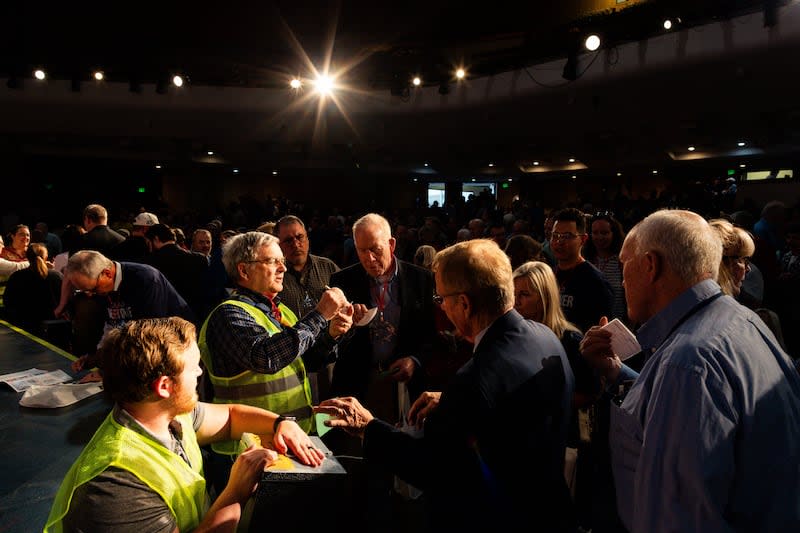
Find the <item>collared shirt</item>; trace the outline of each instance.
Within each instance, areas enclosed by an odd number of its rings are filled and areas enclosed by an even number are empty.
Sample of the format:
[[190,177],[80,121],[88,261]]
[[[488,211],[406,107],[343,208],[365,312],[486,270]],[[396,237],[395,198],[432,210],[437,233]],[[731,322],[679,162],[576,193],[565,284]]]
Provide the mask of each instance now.
[[369,324],[373,356],[375,362],[381,363],[390,359],[397,345],[398,339],[397,331],[399,327],[401,311],[400,306],[400,291],[397,274],[399,266],[397,258],[393,256],[393,268],[390,274],[386,274],[375,278],[371,278],[370,295],[370,307],[378,306],[378,314]]
[[[292,327],[284,327],[272,314],[271,301],[266,297],[239,285],[233,297],[241,297],[265,313],[283,331],[272,335],[254,321],[246,311],[235,305],[221,305],[210,315],[206,335],[215,375],[229,377],[237,375],[246,370],[262,373],[272,374],[287,366],[299,355],[304,355],[314,347],[314,353],[323,356],[333,352],[336,343],[327,333],[328,323],[318,311],[312,311],[302,318]],[[280,302],[277,297],[273,299],[276,305]]]
[[309,254],[306,263],[300,272],[295,271],[292,267],[288,265],[283,281],[283,289],[279,294],[282,301],[287,306],[300,318],[315,308],[325,290],[325,286],[329,284],[331,274],[340,270],[334,262],[327,258]]
[[[718,296],[720,289],[715,281],[706,280],[685,291],[639,329],[637,337],[649,359],[620,406],[612,405],[610,445],[620,518],[632,533],[764,531],[800,531],[800,376],[767,327],[754,313],[727,296]],[[635,376],[629,369],[622,372]]]

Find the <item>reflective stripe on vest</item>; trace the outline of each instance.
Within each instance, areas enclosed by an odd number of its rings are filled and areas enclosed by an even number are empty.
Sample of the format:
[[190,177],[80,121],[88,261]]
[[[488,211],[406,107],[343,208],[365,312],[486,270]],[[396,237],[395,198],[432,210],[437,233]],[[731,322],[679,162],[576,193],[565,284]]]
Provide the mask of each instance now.
[[191,467],[179,456],[151,438],[123,426],[114,420],[112,411],[106,418],[64,478],[52,506],[44,531],[59,532],[63,530],[62,519],[67,515],[74,491],[110,467],[126,470],[146,484],[164,500],[175,518],[180,531],[190,531],[198,526],[208,508],[202,467],[203,463],[190,415],[186,414],[175,417],[182,427],[184,449],[191,463]]
[[[246,311],[259,326],[263,327],[270,336],[282,331],[264,312],[255,306],[238,300],[227,300],[215,308],[202,326],[198,342],[206,371],[214,389],[214,403],[240,403],[260,407],[285,416],[297,416],[297,423],[308,433],[313,427],[312,394],[302,359],[299,355],[288,365],[274,374],[259,373],[248,370],[232,377],[222,377],[215,374],[206,336],[208,324],[213,313],[222,305],[234,305]],[[229,441],[212,444],[212,449],[218,453],[230,455],[235,454],[237,442]],[[297,323],[297,316],[285,305],[279,304],[280,311],[285,322],[291,326]]]

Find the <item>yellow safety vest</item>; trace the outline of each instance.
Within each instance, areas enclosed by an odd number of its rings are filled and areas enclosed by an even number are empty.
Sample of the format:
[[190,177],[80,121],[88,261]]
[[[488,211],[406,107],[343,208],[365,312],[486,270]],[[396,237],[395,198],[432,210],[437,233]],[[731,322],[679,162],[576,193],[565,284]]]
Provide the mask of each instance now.
[[[278,333],[282,330],[268,318],[265,313],[255,306],[238,300],[227,300],[215,308],[202,326],[199,338],[199,345],[201,356],[214,389],[214,403],[240,403],[260,407],[285,416],[295,416],[299,425],[308,433],[313,429],[312,394],[302,357],[298,355],[290,364],[273,374],[258,373],[248,370],[231,377],[222,377],[215,374],[206,338],[207,327],[211,316],[221,305],[234,305],[246,311],[259,326],[263,327],[270,336]],[[212,449],[217,453],[232,455],[236,453],[237,444],[234,440],[212,444]],[[283,320],[287,325],[292,326],[297,323],[297,317],[290,309],[281,303],[279,307]]]
[[66,475],[58,491],[43,532],[59,532],[63,530],[62,520],[67,514],[75,490],[110,467],[122,469],[130,472],[146,484],[163,499],[174,516],[180,531],[190,531],[198,526],[208,508],[202,457],[189,414],[179,415],[176,419],[183,427],[183,446],[192,465],[187,464],[185,460],[150,437],[123,426],[113,419],[113,411],[107,417]]

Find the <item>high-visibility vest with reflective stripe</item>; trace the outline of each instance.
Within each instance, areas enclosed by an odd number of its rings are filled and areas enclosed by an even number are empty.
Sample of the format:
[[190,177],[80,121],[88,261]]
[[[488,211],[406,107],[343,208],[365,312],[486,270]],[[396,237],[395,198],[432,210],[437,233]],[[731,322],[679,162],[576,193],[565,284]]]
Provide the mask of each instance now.
[[[214,389],[214,403],[240,403],[260,407],[285,416],[295,416],[299,425],[308,433],[313,428],[312,393],[302,358],[298,355],[290,364],[273,374],[260,373],[247,370],[235,376],[229,377],[222,377],[215,374],[212,361],[206,338],[208,324],[211,316],[221,305],[234,305],[246,311],[259,326],[263,327],[270,336],[278,333],[282,330],[268,318],[264,312],[255,306],[238,300],[231,299],[221,303],[208,317],[202,327],[199,338],[199,345],[201,356]],[[230,455],[236,454],[237,443],[233,441],[212,444],[212,448],[215,452]],[[278,304],[283,320],[287,325],[292,326],[298,321],[296,316],[286,305]]]
[[108,415],[63,480],[55,499],[45,527],[44,532],[61,532],[63,528],[62,520],[67,514],[75,490],[110,467],[126,470],[134,475],[147,485],[163,499],[174,516],[180,531],[190,531],[198,526],[208,508],[202,456],[192,424],[191,416],[186,414],[175,417],[182,427],[184,449],[191,464],[187,464],[185,460],[150,437],[120,425],[113,417],[113,412]]

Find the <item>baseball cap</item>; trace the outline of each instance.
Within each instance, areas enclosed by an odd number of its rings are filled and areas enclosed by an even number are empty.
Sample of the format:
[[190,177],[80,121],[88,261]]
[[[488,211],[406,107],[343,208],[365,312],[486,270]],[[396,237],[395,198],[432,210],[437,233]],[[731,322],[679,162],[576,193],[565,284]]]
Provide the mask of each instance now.
[[152,226],[159,223],[158,217],[151,213],[147,212],[143,212],[136,216],[133,222],[133,225],[138,226]]

